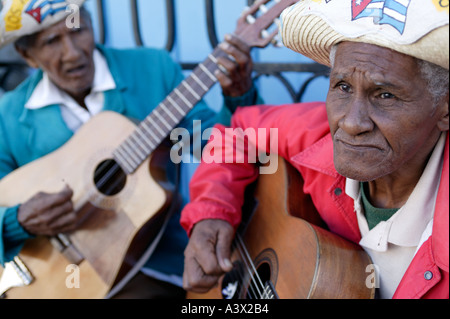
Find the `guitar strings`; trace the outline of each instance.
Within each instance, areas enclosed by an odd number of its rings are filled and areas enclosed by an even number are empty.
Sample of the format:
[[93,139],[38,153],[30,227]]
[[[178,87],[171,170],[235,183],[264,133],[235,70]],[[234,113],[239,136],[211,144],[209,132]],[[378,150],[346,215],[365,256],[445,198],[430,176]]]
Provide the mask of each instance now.
[[[246,273],[243,267],[244,266],[237,267],[236,271],[231,273],[232,274],[231,279],[235,281],[241,282],[239,293],[240,298],[242,298],[245,289],[244,284],[247,283],[247,279],[250,283],[252,278],[248,278],[251,276],[250,266],[249,268],[248,263],[243,253],[242,252],[241,246],[235,241],[233,245],[234,250],[237,251],[238,254],[242,263],[241,265],[244,264],[246,268]],[[247,292],[249,300],[250,299],[256,298],[257,294],[255,292],[255,288],[252,286],[250,286],[246,289],[250,289]]]
[[[246,255],[243,251],[242,252],[243,248],[240,243],[235,246],[238,250],[241,260],[244,264],[246,269],[240,268],[241,279],[243,283],[247,283],[247,279],[248,277],[247,297],[250,299],[258,299],[258,295],[261,295],[257,285],[251,284],[256,281],[255,280],[254,275],[249,264],[252,262],[247,260]],[[246,287],[243,284],[241,287],[241,295],[242,295]],[[243,272],[246,271],[246,273]],[[256,289],[257,291],[254,290]]]
[[244,266],[245,267],[238,267],[236,272],[231,274],[232,280],[240,281],[243,283],[247,283],[247,277],[248,279],[248,286],[247,288],[242,284],[240,293],[241,297],[245,289],[247,289],[247,297],[250,299],[264,299],[265,293],[265,286],[253,262],[242,238],[238,233],[234,241],[233,246],[236,250]]
[[[97,176],[102,176],[100,180],[96,183],[97,188],[100,189],[104,187],[121,168],[120,167],[120,166],[116,161],[113,167],[108,168],[108,165],[109,166],[107,162],[103,162],[99,167],[95,173],[94,178],[96,180],[97,180]],[[101,175],[99,175],[105,171],[106,168],[107,170],[106,174]]]
[[[260,297],[255,299],[262,299],[264,291],[264,285],[262,280],[253,262],[249,253],[241,236],[238,233],[237,237],[239,244],[238,248],[241,252],[241,255],[246,264],[247,271],[249,272],[251,280],[249,288],[253,287],[254,286],[256,288],[257,292],[256,296]],[[254,283],[254,285],[251,284]]]
[[[229,273],[228,275],[231,281],[242,283],[239,287],[239,298],[243,298],[244,291],[245,289],[244,284],[246,284],[247,280],[251,281],[251,274],[250,268],[241,248],[241,246],[236,239],[233,243],[233,249],[238,255],[238,257],[241,262],[235,269],[235,270]],[[249,299],[257,298],[257,294],[253,286],[249,286],[247,293]]]

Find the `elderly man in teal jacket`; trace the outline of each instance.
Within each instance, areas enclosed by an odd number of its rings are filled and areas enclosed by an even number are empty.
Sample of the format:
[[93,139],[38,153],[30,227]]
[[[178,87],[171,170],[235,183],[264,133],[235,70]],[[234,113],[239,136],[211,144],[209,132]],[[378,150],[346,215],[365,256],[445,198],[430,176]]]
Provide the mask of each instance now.
[[[95,45],[90,17],[86,10],[81,8],[80,28],[69,29],[64,21],[54,21],[56,14],[39,22],[39,29],[28,31],[15,42],[17,49],[30,66],[38,70],[14,91],[4,95],[0,101],[0,179],[17,169],[58,149],[70,139],[79,128],[93,116],[103,111],[114,111],[134,120],[141,121],[147,117],[183,79],[181,69],[165,51],[145,48],[125,50],[117,50]],[[15,207],[0,207],[0,265],[12,260],[21,250],[26,240],[39,235],[52,235],[72,230],[76,225],[77,217],[71,204],[72,190],[68,187],[57,194],[50,194],[41,200],[32,199]],[[215,74],[223,89],[226,105],[217,115],[201,100],[178,126],[193,132],[193,120],[201,120],[203,128],[211,127],[216,122],[228,122],[230,111],[238,106],[256,103],[257,95],[251,80],[251,61],[248,47],[237,38],[230,36],[223,49],[234,61],[222,57],[219,61],[227,71]],[[158,247],[142,269],[147,276],[141,276],[136,282],[141,285],[156,286],[160,289],[143,289],[147,294],[128,294],[128,289],[124,290],[123,297],[168,297],[185,296],[181,287],[181,276],[183,268],[183,253],[187,240],[180,226],[178,213],[172,217]],[[41,215],[49,212],[48,207],[58,211],[50,223],[43,224]],[[24,10],[31,9],[25,5]]]

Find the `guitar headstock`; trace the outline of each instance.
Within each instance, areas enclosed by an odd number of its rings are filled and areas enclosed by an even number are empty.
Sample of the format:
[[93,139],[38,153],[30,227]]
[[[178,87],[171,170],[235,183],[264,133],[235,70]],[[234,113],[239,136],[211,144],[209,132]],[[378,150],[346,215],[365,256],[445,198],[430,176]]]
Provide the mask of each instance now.
[[265,47],[274,40],[278,33],[278,26],[274,26],[284,9],[298,2],[298,0],[259,0],[245,10],[239,19],[235,33],[237,35],[246,42],[249,46],[262,48]]

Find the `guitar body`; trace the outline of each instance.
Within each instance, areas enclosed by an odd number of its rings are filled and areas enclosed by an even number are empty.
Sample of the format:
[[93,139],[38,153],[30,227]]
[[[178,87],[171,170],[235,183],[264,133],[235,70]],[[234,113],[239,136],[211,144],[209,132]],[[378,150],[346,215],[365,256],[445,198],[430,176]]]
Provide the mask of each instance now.
[[[157,234],[156,230],[162,223],[165,212],[171,199],[169,188],[161,176],[164,163],[158,158],[157,152],[149,158],[132,174],[127,176],[125,186],[118,194],[111,196],[104,195],[97,188],[94,181],[94,176],[99,164],[113,158],[112,152],[137,127],[121,115],[111,112],[103,112],[84,125],[72,139],[56,151],[15,171],[0,181],[0,205],[10,207],[23,203],[39,192],[47,192],[51,193],[61,191],[65,185],[69,185],[74,191],[73,201],[77,212],[85,216],[80,229],[68,235],[72,246],[62,251],[47,238],[41,237],[28,241],[19,256],[34,278],[33,282],[28,286],[20,288],[14,288],[7,292],[7,298],[104,298],[113,285],[129,270]],[[74,261],[66,257],[75,255],[71,248],[75,248],[78,257],[77,267],[73,268]],[[156,182],[155,177],[161,179]]]
[[[234,250],[233,259],[236,268],[242,267],[237,273],[246,272],[246,276],[240,276],[240,291],[233,296],[237,299],[260,298],[259,292],[266,290],[266,295],[282,299],[339,299],[374,298],[374,290],[366,287],[367,276],[366,267],[372,263],[367,254],[358,246],[343,239],[316,225],[321,223],[314,212],[312,202],[302,191],[302,182],[299,173],[280,158],[278,172],[272,175],[260,175],[255,191],[256,207],[242,236],[249,255],[254,264],[254,268],[247,265],[239,266],[243,259],[237,248]],[[223,299],[222,291],[236,278],[232,271],[221,279],[221,283],[207,294],[188,293],[188,299]],[[253,288],[260,279],[265,287]],[[273,291],[267,293],[270,289],[264,284],[269,281]],[[258,276],[258,280],[250,278]]]

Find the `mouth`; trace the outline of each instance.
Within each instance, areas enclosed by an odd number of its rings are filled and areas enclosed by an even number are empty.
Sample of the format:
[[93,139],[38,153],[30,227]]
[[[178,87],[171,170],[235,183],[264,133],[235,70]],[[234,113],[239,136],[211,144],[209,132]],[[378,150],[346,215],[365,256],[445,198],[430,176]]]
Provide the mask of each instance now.
[[350,151],[364,152],[371,151],[383,151],[383,148],[378,145],[369,143],[358,143],[350,141],[343,140],[343,139],[338,138],[334,141],[338,143],[346,149]]
[[87,65],[83,64],[82,64],[72,67],[66,69],[66,74],[72,77],[78,77],[83,76],[87,69]]

